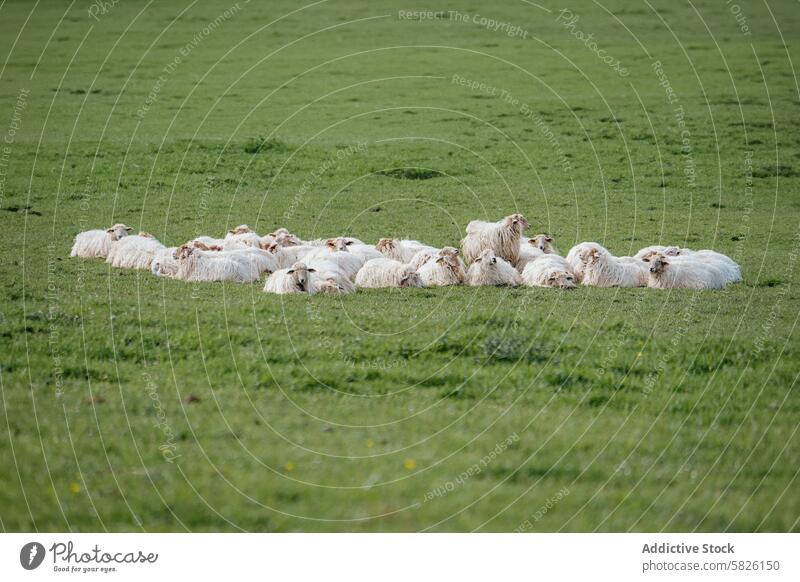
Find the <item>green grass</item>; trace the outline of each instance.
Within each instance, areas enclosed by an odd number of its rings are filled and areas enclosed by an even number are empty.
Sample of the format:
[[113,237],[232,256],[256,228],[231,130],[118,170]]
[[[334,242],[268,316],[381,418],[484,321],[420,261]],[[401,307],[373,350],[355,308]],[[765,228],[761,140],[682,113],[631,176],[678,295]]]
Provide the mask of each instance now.
[[[623,78],[556,20],[560,6],[466,1],[447,7],[333,0],[305,7],[293,2],[241,3],[225,18],[226,2],[153,3],[125,0],[92,20],[87,2],[4,2],[0,8],[0,212],[3,301],[0,329],[2,414],[0,524],[4,530],[497,531],[798,530],[798,364],[800,157],[800,109],[796,74],[800,13],[790,0],[743,5],[751,36],[745,36],[725,2],[572,2],[576,25],[630,73]],[[435,245],[456,244],[471,218],[496,219],[519,209],[531,220],[533,232],[551,232],[562,252],[581,240],[598,240],[621,255],[658,241],[726,252],[742,264],[745,281],[719,293],[581,288],[571,293],[526,289],[459,288],[364,292],[344,297],[274,297],[254,286],[186,284],[67,257],[74,233],[123,221],[173,244],[247,223],[264,233],[282,225],[308,238],[336,234],[414,237]],[[422,22],[398,19],[398,10],[454,9],[522,27],[529,37],[511,37],[453,17]],[[678,101],[671,104],[652,63],[658,60]],[[485,84],[473,90],[458,78]]]

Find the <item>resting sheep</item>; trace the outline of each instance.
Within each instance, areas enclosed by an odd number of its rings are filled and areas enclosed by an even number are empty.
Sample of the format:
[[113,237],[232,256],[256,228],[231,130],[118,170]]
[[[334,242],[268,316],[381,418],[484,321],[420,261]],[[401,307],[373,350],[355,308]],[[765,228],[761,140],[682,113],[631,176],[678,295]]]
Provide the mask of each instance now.
[[522,214],[513,214],[497,222],[491,223],[483,221],[471,221],[466,228],[466,236],[461,242],[464,256],[467,261],[472,262],[486,249],[491,249],[499,257],[516,266],[519,253],[520,241],[522,234],[530,225]]
[[297,262],[287,269],[282,269],[274,272],[265,280],[264,292],[278,294],[305,293],[315,293],[317,289],[316,285],[312,284],[311,278],[315,273],[315,269],[307,267],[305,263],[301,262]]
[[539,249],[543,254],[558,254],[558,253],[554,245],[554,239],[552,236],[545,234],[538,234],[529,239],[529,243]]
[[367,261],[357,274],[355,280],[356,287],[367,288],[404,287],[423,287],[422,282],[413,265],[387,258],[380,258]]
[[529,263],[546,255],[538,246],[533,238],[529,239],[525,239],[523,238],[520,243],[520,247],[517,261],[515,266],[520,274]]
[[374,246],[378,251],[388,258],[407,263],[417,254],[423,251],[427,251],[432,255],[440,250],[415,240],[404,240],[388,238],[383,238]]
[[119,223],[105,230],[99,229],[91,230],[82,232],[76,235],[70,254],[72,257],[95,258],[106,258],[111,247],[114,243],[127,236],[133,228]]
[[644,260],[649,266],[648,287],[660,289],[685,288],[698,290],[707,289],[719,289],[724,288],[727,282],[726,274],[717,266],[695,258],[691,255],[668,257],[662,254],[655,254]]
[[453,247],[444,247],[428,260],[419,268],[418,272],[420,279],[424,286],[442,286],[463,284],[466,280],[465,265],[458,255],[458,250]]
[[141,232],[137,235],[124,237],[111,246],[107,254],[106,262],[117,268],[126,268],[146,270],[150,270],[152,261],[156,252],[160,251],[166,247],[149,233]]
[[475,260],[470,266],[467,272],[467,284],[474,286],[497,286],[504,285],[515,286],[521,283],[520,275],[512,265],[503,259],[496,256],[494,252],[490,249],[485,249]]
[[250,283],[258,280],[259,274],[250,261],[241,257],[234,257],[225,252],[215,251],[204,251],[184,244],[175,251],[174,257],[178,264],[175,278],[187,281],[228,281],[242,283]]
[[566,260],[558,255],[545,255],[539,259],[528,263],[522,273],[522,280],[525,285],[535,287],[551,287],[565,289],[575,289],[575,283],[574,277]]
[[[584,245],[577,254],[577,259],[580,263],[581,281],[584,285],[603,287],[638,287],[647,285],[647,270],[643,262],[630,257],[616,257],[598,243],[580,243]],[[571,267],[573,263],[569,260],[569,254],[567,261]]]

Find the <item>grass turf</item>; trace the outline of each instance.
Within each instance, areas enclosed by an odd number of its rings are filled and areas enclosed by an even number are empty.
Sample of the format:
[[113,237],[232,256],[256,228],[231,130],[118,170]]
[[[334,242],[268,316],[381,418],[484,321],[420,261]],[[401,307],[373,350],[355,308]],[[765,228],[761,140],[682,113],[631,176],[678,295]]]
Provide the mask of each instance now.
[[[0,336],[2,405],[0,516],[4,530],[508,531],[677,530],[785,531],[798,529],[798,376],[800,111],[796,71],[800,14],[789,0],[744,7],[741,17],[723,2],[573,2],[569,14],[550,4],[461,2],[432,9],[452,11],[424,21],[405,12],[427,8],[388,2],[149,2],[128,0],[115,4],[6,2],[0,5],[1,205],[3,304]],[[538,231],[552,233],[562,253],[581,240],[597,240],[622,255],[658,241],[726,252],[742,264],[745,281],[719,293],[581,288],[570,293],[528,289],[459,288],[361,292],[347,297],[276,297],[263,294],[259,285],[188,284],[67,257],[74,233],[125,221],[172,244],[246,223],[264,232],[283,225],[307,238],[346,233],[373,241],[382,236],[409,236],[435,245],[456,244],[471,218],[496,219],[519,209]]]

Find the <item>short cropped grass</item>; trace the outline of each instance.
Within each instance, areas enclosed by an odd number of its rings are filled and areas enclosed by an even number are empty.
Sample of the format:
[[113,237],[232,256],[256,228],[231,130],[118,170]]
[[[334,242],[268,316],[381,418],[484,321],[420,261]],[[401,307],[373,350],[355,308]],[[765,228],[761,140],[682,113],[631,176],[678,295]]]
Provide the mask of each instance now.
[[[6,531],[515,531],[797,531],[800,506],[796,479],[800,460],[797,321],[800,308],[800,109],[796,71],[800,13],[790,0],[743,5],[747,32],[725,2],[572,2],[569,15],[554,3],[460,1],[450,6],[333,0],[314,4],[124,0],[101,12],[90,3],[5,1],[0,7],[0,210],[3,304],[0,318],[1,470],[0,525]],[[436,245],[457,244],[469,219],[498,217],[523,211],[535,232],[551,233],[563,253],[576,242],[595,239],[621,255],[658,242],[725,251],[742,264],[745,281],[720,292],[461,288],[367,291],[344,297],[267,296],[260,285],[188,284],[67,257],[75,232],[123,221],[174,245],[201,234],[218,235],[243,222],[265,233],[281,225],[307,238],[346,233],[372,242],[381,236],[414,237]],[[458,12],[422,22],[398,12],[426,9]],[[476,15],[509,25],[492,31]],[[602,58],[620,61],[625,76]]]

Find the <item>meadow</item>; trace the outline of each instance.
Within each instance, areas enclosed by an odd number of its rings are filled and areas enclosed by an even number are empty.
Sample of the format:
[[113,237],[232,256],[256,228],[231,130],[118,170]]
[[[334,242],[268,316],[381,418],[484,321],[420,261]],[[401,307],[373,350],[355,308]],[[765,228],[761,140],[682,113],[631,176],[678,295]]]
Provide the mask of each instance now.
[[[5,298],[0,315],[0,525],[4,531],[792,531],[800,530],[798,399],[800,276],[800,91],[794,64],[800,61],[800,12],[791,0],[764,3],[629,1],[411,3],[322,0],[313,3],[183,0],[172,2],[36,2],[7,0],[0,3],[0,275]],[[174,246],[202,233],[217,236],[244,222],[263,234],[281,225],[306,238],[346,234],[372,242],[383,236],[416,238],[435,245],[457,245],[470,219],[495,219],[522,211],[535,233],[550,232],[562,254],[579,241],[595,240],[621,255],[658,243],[719,250],[739,261],[745,280],[722,291],[578,288],[574,291],[464,287],[363,291],[347,296],[268,296],[262,285],[190,284],[67,257],[76,232],[124,221]]]

